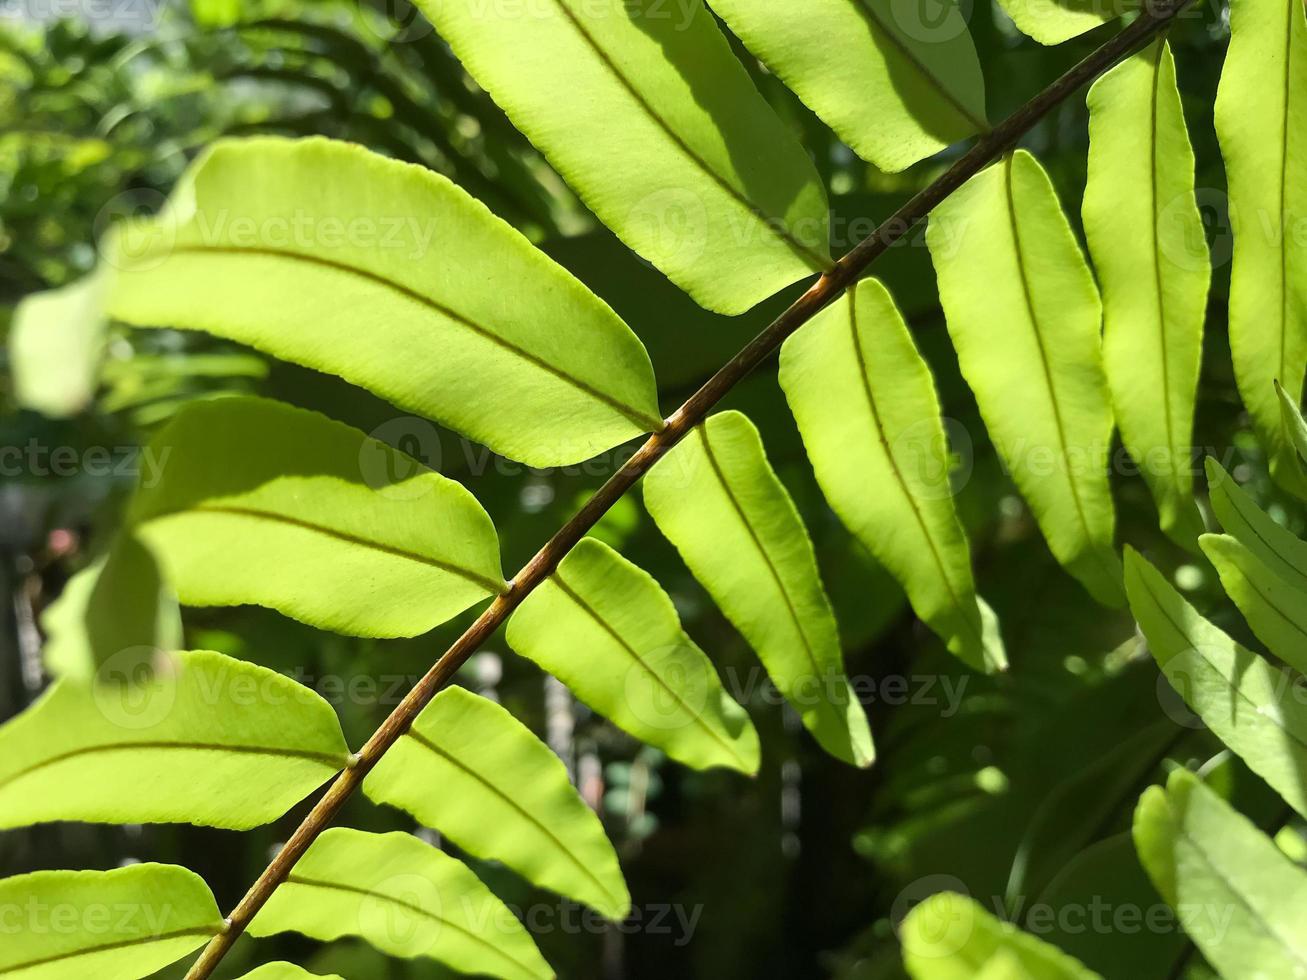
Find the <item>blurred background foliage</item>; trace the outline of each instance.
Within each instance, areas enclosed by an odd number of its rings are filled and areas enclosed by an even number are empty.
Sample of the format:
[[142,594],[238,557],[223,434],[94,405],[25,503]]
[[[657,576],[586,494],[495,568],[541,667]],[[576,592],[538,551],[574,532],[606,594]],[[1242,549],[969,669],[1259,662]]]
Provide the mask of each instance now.
[[[999,612],[1013,668],[995,680],[968,673],[912,617],[895,585],[838,525],[820,497],[769,363],[728,399],[760,424],[769,453],[809,524],[881,754],[870,773],[847,768],[820,753],[768,687],[759,666],[653,527],[635,494],[612,511],[595,533],[639,559],[673,594],[691,634],[715,657],[730,690],[750,707],[764,740],[764,768],[758,779],[683,770],[613,729],[495,638],[467,667],[461,682],[508,705],[561,753],[618,844],[643,923],[607,929],[491,865],[472,863],[509,904],[547,909],[531,926],[562,977],[899,977],[894,925],[914,900],[942,887],[961,888],[1111,977],[1166,977],[1204,969],[1176,929],[1102,930],[1084,916],[1035,920],[1036,910],[1157,905],[1128,840],[1128,819],[1140,790],[1176,761],[1205,767],[1246,813],[1278,828],[1275,798],[1190,717],[1139,646],[1130,615],[1099,608],[1055,565],[991,448],[948,345],[923,236],[917,231],[876,266],[907,314],[940,386],[982,590]],[[458,64],[424,19],[402,0],[383,7],[323,0],[21,0],[0,18],[0,334],[23,295],[72,282],[94,268],[96,239],[119,217],[156,210],[188,161],[215,137],[247,133],[326,134],[446,173],[544,248],[616,308],[649,346],[669,411],[783,307],[785,296],[735,320],[703,312],[603,230]],[[198,334],[112,328],[104,348],[85,351],[90,383],[71,394],[75,410],[58,419],[19,408],[14,378],[28,371],[76,371],[60,363],[23,363],[7,343],[0,381],[0,446],[21,448],[23,463],[0,474],[0,719],[28,704],[42,688],[40,616],[72,573],[104,551],[134,480],[130,453],[184,401],[250,390],[314,407],[406,449],[472,489],[499,525],[507,568],[517,568],[625,457],[621,449],[580,468],[529,471],[331,379]],[[253,608],[188,612],[187,643],[266,663],[316,688],[340,710],[350,742],[359,745],[469,618],[406,642],[335,637]],[[1279,518],[1302,531],[1302,513],[1272,490],[1234,393],[1223,319],[1231,240],[1210,110],[1227,35],[1221,3],[1196,6],[1171,33],[1199,166],[1199,194],[1217,262],[1195,444],[1235,468]],[[302,806],[274,826],[248,834],[175,826],[120,828],[60,825],[0,833],[0,872],[113,866],[125,858],[181,863],[201,873],[230,908],[303,813]],[[841,253],[944,168],[957,150],[892,177],[863,164],[740,48],[763,92],[805,141],[831,190]],[[991,119],[1008,113],[1116,29],[1111,25],[1054,50],[1020,37],[998,8],[975,1],[968,14],[986,71]],[[1144,484],[1118,453],[1116,488],[1123,536],[1171,571],[1178,585],[1224,628],[1255,643],[1222,600],[1213,570],[1162,539]],[[434,964],[390,962],[363,946],[281,938],[241,942],[222,975],[277,957],[356,979],[443,977]],[[1084,183],[1088,123],[1082,98],[1072,98],[1025,140],[1050,170],[1074,223]],[[405,816],[353,800],[345,822],[371,830],[413,829]],[[57,465],[57,446],[81,461],[106,448],[116,466]]]

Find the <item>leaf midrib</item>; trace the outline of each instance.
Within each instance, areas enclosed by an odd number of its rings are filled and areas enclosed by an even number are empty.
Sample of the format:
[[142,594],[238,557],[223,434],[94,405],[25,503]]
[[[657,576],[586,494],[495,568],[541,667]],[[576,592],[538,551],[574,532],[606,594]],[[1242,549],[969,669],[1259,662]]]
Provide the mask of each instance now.
[[832,267],[832,263],[799,240],[789,231],[783,220],[768,214],[755,204],[709,164],[660,114],[638,88],[622,71],[614,60],[568,6],[566,0],[554,0],[560,11],[620,86],[635,101],[638,106],[690,161],[730,197],[743,207],[780,239],[815,272],[823,272]]
[[[1233,566],[1252,591],[1270,611],[1274,613],[1282,620],[1307,643],[1307,626],[1300,622],[1282,607],[1272,596],[1268,590],[1264,589],[1255,577],[1250,574],[1236,561]],[[1247,548],[1235,539],[1248,557],[1256,561],[1256,556]],[[1275,575],[1268,568],[1268,574]]]
[[441,926],[446,926],[484,947],[529,975],[538,976],[538,972],[502,950],[495,944],[458,923],[405,900],[365,887],[316,879],[292,873],[285,878],[286,883],[312,888],[343,892],[392,904],[409,911]]
[[24,777],[48,767],[85,756],[122,751],[150,750],[213,751],[239,754],[302,759],[319,762],[339,771],[347,761],[347,755],[318,751],[270,746],[238,745],[193,741],[140,740],[102,745],[86,746],[60,753],[42,760],[0,779],[0,792]]
[[814,677],[820,676],[821,668],[817,661],[816,655],[801,618],[798,614],[789,591],[776,566],[721,468],[712,447],[706,423],[698,426],[697,430],[712,471],[735,513],[745,528],[750,539],[763,561],[771,577],[781,594],[788,614],[800,638]]
[[945,565],[941,553],[915,497],[910,491],[884,432],[883,422],[867,369],[867,356],[862,344],[858,323],[856,292],[850,291],[846,294],[849,307],[849,322],[856,363],[875,433],[899,490],[908,505],[929,548],[932,559],[939,572],[939,577],[954,607],[958,611],[971,634],[979,644],[979,653],[983,664],[989,659],[981,626],[968,616]]
[[496,581],[457,564],[337,529],[275,512],[245,506],[201,503],[177,510],[150,515],[143,523],[194,513],[220,514],[283,524],[340,541],[439,569],[462,578],[486,590],[493,595],[501,594],[506,590],[505,583]]
[[[854,4],[869,22],[887,39],[900,55],[912,65],[961,116],[970,125],[978,132],[988,132],[990,128],[988,122],[975,116],[971,111],[917,55],[907,44],[885,21],[868,0],[854,0]],[[776,2],[776,0],[764,0],[764,2]]]
[[1010,154],[1004,162],[1006,192],[1004,196],[1008,215],[1020,282],[1027,312],[1040,356],[1040,361],[1054,419],[1062,459],[1068,465],[1065,473],[1074,506],[1091,554],[1107,573],[1108,581],[1115,581],[1115,572],[1104,559],[1088,523],[1080,493],[1078,482],[1069,469],[1070,455],[1065,426],[1039,319],[1035,307],[1022,244],[1015,204],[1014,175],[1014,157]]
[[175,246],[169,254],[212,254],[254,256],[305,263],[363,279],[393,291],[463,326],[478,336],[565,383],[616,412],[645,432],[659,431],[664,423],[564,370],[496,333],[491,329],[437,300],[390,278],[350,264],[325,258],[320,255],[258,246],[249,247],[190,244]]
[[465,774],[478,782],[531,824],[555,846],[559,851],[615,905],[620,904],[617,898],[582,860],[542,821],[511,796],[475,769],[439,746],[433,741],[414,728],[407,733],[414,742],[446,761]]
[[1291,114],[1294,17],[1296,7],[1301,0],[1289,0],[1286,4],[1288,11],[1285,48],[1285,65],[1283,93],[1284,104],[1281,137],[1281,159],[1279,188],[1280,244],[1280,274],[1281,308],[1279,375],[1280,379],[1287,379],[1287,348],[1290,317],[1289,256],[1287,219],[1289,148],[1289,131]]
[[1287,954],[1288,958],[1302,965],[1303,972],[1307,972],[1307,959],[1284,937],[1276,930],[1271,927],[1259,910],[1252,905],[1250,900],[1223,872],[1210,856],[1210,852],[1194,837],[1185,831],[1178,819],[1174,827],[1175,835],[1190,845],[1200,858],[1209,871],[1244,908],[1259,931],[1269,938]]
[[681,695],[656,672],[652,670],[637,650],[580,595],[564,580],[560,571],[556,571],[552,577],[559,589],[615,640],[658,685],[664,689],[702,731],[718,744],[739,763],[743,770],[748,771],[750,767],[732,745],[713,728],[705,723],[700,715],[689,707]]
[[[1270,521],[1269,516],[1258,510],[1256,506],[1225,487],[1221,487],[1224,496],[1249,533],[1256,537],[1276,559],[1279,564],[1298,578],[1297,588],[1307,589],[1307,574],[1302,573],[1295,564],[1273,541],[1263,534],[1253,517],[1263,517]],[[1290,581],[1272,567],[1270,571],[1292,586],[1296,584]],[[1227,474],[1224,479],[1234,479]],[[1232,533],[1232,536],[1238,540],[1238,536]]]
[[1159,140],[1159,109],[1161,70],[1166,41],[1159,39],[1155,46],[1157,52],[1153,64],[1150,122],[1150,211],[1152,215],[1151,237],[1155,292],[1158,319],[1163,412],[1167,446],[1171,454],[1170,475],[1175,482],[1175,491],[1181,499],[1189,494],[1176,464],[1180,456],[1181,447],[1177,445],[1171,398],[1171,374],[1167,310],[1163,278],[1160,233],[1161,221],[1159,185],[1160,171],[1158,158]]
[[62,961],[96,954],[102,952],[134,946],[165,942],[186,936],[215,936],[221,931],[219,925],[210,926],[192,927],[171,932],[135,938],[66,952],[23,962],[0,968],[0,976],[6,975]]
[[[1307,741],[1288,726],[1279,723],[1278,717],[1263,712],[1261,705],[1254,701],[1215,664],[1205,655],[1200,645],[1192,640],[1181,624],[1177,622],[1162,602],[1145,575],[1138,576],[1153,602],[1154,608],[1159,611],[1187,646],[1186,652],[1192,652],[1220,677],[1230,692],[1251,709],[1254,716],[1269,722],[1303,750],[1307,753]],[[1270,664],[1250,653],[1254,657],[1268,669],[1275,670]],[[1183,653],[1167,657],[1167,664]]]

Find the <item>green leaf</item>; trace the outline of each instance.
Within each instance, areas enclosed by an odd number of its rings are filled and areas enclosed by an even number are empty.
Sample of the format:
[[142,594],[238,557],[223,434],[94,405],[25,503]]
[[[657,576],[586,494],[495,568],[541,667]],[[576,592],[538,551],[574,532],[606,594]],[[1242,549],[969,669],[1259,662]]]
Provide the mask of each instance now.
[[508,645],[565,683],[581,700],[626,731],[689,766],[701,769],[722,765],[749,774],[758,772],[760,751],[757,733],[745,710],[726,694],[709,658],[682,630],[674,605],[652,577],[597,540],[586,537],[563,560],[554,574],[525,600],[508,623]]
[[1056,45],[1078,36],[1120,16],[1127,10],[1138,5],[1130,0],[999,0],[1003,9],[1021,31],[1044,45]]
[[1172,686],[1215,735],[1298,811],[1307,815],[1307,710],[1298,691],[1299,676],[1272,664],[1243,647],[1203,617],[1143,558],[1131,549],[1127,551],[1126,586],[1132,608],[1152,654]]
[[875,755],[865,711],[846,679],[837,625],[821,581],[811,540],[791,499],[767,461],[758,431],[742,413],[727,412],[711,417],[661,460],[645,479],[644,496],[647,509],[701,583],[758,654],[778,690],[792,703],[806,726],[829,753],[856,766],[870,765]]
[[578,462],[640,434],[661,428],[652,369],[641,343],[605,304],[479,203],[438,174],[384,158],[353,145],[318,139],[298,141],[261,138],[218,143],[191,168],[159,220],[128,226],[106,248],[116,272],[109,308],[113,315],[134,325],[198,328],[356,383],[407,409],[427,415],[513,459],[540,467]]
[[1190,550],[1203,527],[1194,502],[1192,436],[1202,351],[1203,328],[1211,276],[1210,255],[1194,189],[1194,156],[1186,129],[1171,50],[1163,39],[1104,75],[1089,92],[1090,126],[1089,172],[1083,208],[1086,237],[1103,292],[1104,316],[1103,358],[1122,437],[1154,495],[1164,531]]
[[1231,38],[1215,103],[1215,123],[1228,177],[1229,208],[1235,233],[1229,309],[1229,336],[1238,388],[1278,480],[1290,490],[1307,493],[1307,483],[1285,434],[1273,381],[1278,380],[1295,399],[1301,396],[1307,359],[1307,238],[1300,233],[1307,216],[1307,16],[1298,0],[1232,0],[1230,11]]
[[496,535],[489,518],[467,489],[363,433],[317,414],[260,398],[232,397],[187,406],[152,442],[153,457],[162,461],[161,478],[142,487],[130,512],[138,532],[154,549],[183,603],[199,606],[257,603],[312,625],[354,635],[388,637],[420,635],[504,587]]
[[1307,422],[1304,418],[1301,409],[1288,394],[1277,379],[1274,383],[1276,391],[1280,401],[1282,421],[1290,442],[1298,454],[1300,468],[1302,461],[1307,460]]
[[30,295],[18,303],[8,337],[8,352],[16,402],[20,406],[57,418],[75,415],[90,404],[96,390],[107,322],[103,309],[104,277],[91,275],[63,288]]
[[566,769],[558,757],[505,709],[462,688],[452,687],[438,694],[406,734],[386,754],[364,782],[363,790],[372,800],[405,809],[423,825],[438,830],[466,852],[482,859],[500,861],[536,884],[592,906],[617,921],[629,913],[630,899],[617,858],[600,822],[571,785]]
[[871,278],[858,285],[855,299],[848,296],[827,308],[782,346],[779,377],[822,490],[843,523],[904,587],[917,613],[964,662],[984,671],[1004,668],[1006,660],[992,615],[977,598],[968,543],[954,507],[950,457],[932,377],[887,289]]
[[1282,579],[1263,564],[1247,546],[1231,536],[1207,534],[1200,539],[1202,549],[1217,570],[1226,591],[1238,607],[1255,634],[1272,652],[1301,673],[1307,674],[1307,593]]
[[974,177],[931,215],[927,239],[939,279],[942,305],[964,377],[973,390],[993,442],[1031,508],[1055,557],[1103,604],[1122,605],[1120,562],[1113,548],[1115,516],[1108,478],[1113,419],[1100,348],[1101,305],[1095,284],[1047,175],[1031,154],[1021,151]]
[[1006,922],[997,919],[970,898],[951,892],[942,892],[932,896],[914,908],[899,928],[905,964],[913,980],[970,980],[974,977],[1040,980],[1090,980],[1099,976],[1056,948]]
[[19,934],[0,945],[0,976],[17,980],[129,980],[149,976],[201,946],[223,929],[223,919],[209,890],[201,878],[185,868],[155,864],[138,864],[109,871],[44,871],[0,880],[0,908],[6,911],[5,932]]
[[897,172],[977,132],[987,130],[984,80],[976,50],[961,10],[950,0],[936,0],[928,4],[895,4],[881,0],[812,0],[801,5],[750,0],[712,0],[711,5],[736,35],[860,155],[884,171]]
[[343,827],[326,830],[312,845],[248,927],[251,935],[262,938],[291,930],[325,942],[356,935],[386,954],[401,958],[432,958],[460,972],[493,976],[514,980],[540,980],[554,975],[515,916],[465,865],[414,837],[403,833],[371,834]]
[[179,653],[161,663],[154,679],[119,673],[112,662],[102,670],[102,681],[92,686],[66,680],[57,682],[30,708],[0,728],[0,828],[58,820],[124,823],[178,822],[246,830],[273,821],[347,764],[349,753],[333,709],[314,692],[273,671],[211,652]]
[[295,965],[282,962],[266,964],[243,976],[240,980],[307,980],[312,977],[318,980],[343,980],[335,974],[327,975],[312,974]]
[[829,267],[829,222],[825,189],[805,151],[763,100],[701,0],[669,5],[660,0],[549,0],[528,4],[486,4],[476,0],[419,0],[419,5],[470,72],[611,230],[709,310],[740,314],[796,280]]
[[156,655],[177,650],[182,644],[182,624],[176,598],[162,579],[155,557],[143,543],[128,533],[116,539],[109,552],[71,577],[60,597],[46,609],[41,620],[47,637],[43,652],[46,666],[53,675],[89,683],[99,669],[112,662],[121,671],[149,663]]
[[1307,544],[1275,521],[1255,504],[1252,499],[1214,459],[1209,458],[1206,463],[1212,507],[1224,529],[1248,548],[1261,563],[1298,591],[1307,591]]
[[1179,769],[1171,774],[1166,787],[1152,786],[1142,796],[1135,814],[1133,832],[1139,857],[1162,896],[1179,911],[1184,931],[1223,977],[1257,976],[1271,978],[1302,977],[1307,971],[1307,940],[1300,925],[1307,914],[1307,875],[1279,850],[1274,842],[1189,772]]

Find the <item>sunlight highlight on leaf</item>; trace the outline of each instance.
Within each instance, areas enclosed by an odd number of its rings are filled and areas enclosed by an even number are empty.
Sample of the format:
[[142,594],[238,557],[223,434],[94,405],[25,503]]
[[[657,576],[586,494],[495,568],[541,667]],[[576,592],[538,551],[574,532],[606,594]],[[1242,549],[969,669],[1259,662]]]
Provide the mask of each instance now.
[[0,879],[0,907],[7,911],[6,931],[11,931],[16,912],[23,942],[7,941],[0,945],[0,976],[17,980],[132,980],[151,975],[201,946],[223,928],[223,920],[211,892],[199,876],[183,868],[157,864],[139,864],[108,871],[46,871]]
[[246,830],[275,820],[347,764],[349,753],[332,707],[315,692],[273,671],[211,652],[182,652],[159,664],[155,680],[142,677],[132,659],[130,673],[117,672],[111,660],[93,686],[68,680],[57,682],[32,706],[0,728],[0,828],[60,820],[124,823],[183,823]]
[[607,305],[476,200],[438,174],[337,141],[261,138],[218,142],[192,166],[158,219],[123,226],[104,246],[114,272],[110,314],[135,326],[201,329],[363,386],[397,405],[429,416],[509,457],[538,467],[574,463],[662,425],[651,366],[643,346]]
[[1301,396],[1307,363],[1307,237],[1301,232],[1307,221],[1307,15],[1300,0],[1232,0],[1230,7],[1230,47],[1225,60],[1215,107],[1215,122],[1228,177],[1230,213],[1235,235],[1230,291],[1229,334],[1239,391],[1272,464],[1272,473],[1288,489],[1307,494],[1307,483],[1281,422],[1281,409],[1272,383],[1278,380],[1295,399]]
[[1054,555],[1100,603],[1122,605],[1120,562],[1114,550],[1115,516],[1107,465],[1114,422],[1103,365],[1100,337],[1101,307],[1096,286],[1047,174],[1031,154],[1022,150],[982,172],[932,213],[927,238],[939,280],[942,304],[964,376],[974,392],[991,438],[1035,516]]
[[1007,663],[992,615],[978,598],[971,570],[970,548],[954,506],[950,453],[932,377],[889,293],[879,281],[869,278],[785,343],[781,352],[780,380],[823,492],[844,524],[903,585],[918,615],[943,639],[954,654],[977,670],[1001,670]]
[[348,936],[360,937],[383,953],[407,959],[430,958],[463,973],[487,975],[512,980],[551,980],[554,974],[517,918],[465,865],[415,837],[403,833],[371,834],[344,828],[332,828],[319,837],[250,925],[249,934],[261,938],[292,930],[325,942]]
[[856,766],[870,766],[875,754],[865,713],[845,675],[837,625],[821,582],[811,541],[791,498],[768,463],[758,431],[747,417],[735,411],[714,415],[665,456],[644,480],[644,498],[647,509],[698,579],[757,652],[772,679],[822,746],[837,757]]
[[731,29],[861,156],[884,171],[897,172],[973,134],[987,130],[984,77],[963,12],[950,0],[908,4],[873,0],[809,0],[801,5],[757,0],[709,0]]
[[760,751],[758,735],[746,711],[726,693],[709,657],[684,633],[672,601],[651,576],[596,539],[586,537],[564,559],[555,573],[526,599],[508,623],[508,645],[565,683],[581,700],[626,731],[686,765],[702,769],[721,765],[750,775],[758,772]]
[[441,832],[470,854],[505,864],[536,884],[590,905],[616,921],[628,913],[631,901],[616,856],[598,819],[579,796],[559,758],[505,709],[460,687],[451,687],[437,695],[402,739],[387,753],[362,786],[369,799],[404,809],[425,825]]
[[145,480],[129,513],[138,533],[153,547],[182,603],[195,606],[264,605],[308,624],[347,634],[386,637],[419,635],[504,588],[496,534],[488,516],[467,489],[365,434],[312,412],[260,398],[233,397],[189,405],[150,444],[163,469],[156,481]]
[[1083,209],[1085,232],[1103,294],[1105,322],[1102,354],[1123,441],[1154,494],[1164,531],[1191,550],[1202,527],[1193,497],[1193,429],[1211,265],[1210,254],[1194,190],[1194,156],[1186,128],[1170,48],[1162,39],[1103,76],[1089,92],[1090,126],[1089,174]]
[[1135,814],[1133,832],[1139,857],[1165,900],[1180,911],[1185,933],[1223,977],[1246,976],[1251,969],[1261,976],[1291,978],[1307,974],[1307,943],[1300,925],[1307,912],[1307,873],[1292,863],[1269,838],[1187,770],[1176,769],[1164,788],[1154,785],[1143,794]]
[[794,281],[829,267],[827,198],[824,187],[806,153],[760,95],[701,0],[542,0],[532,3],[487,4],[478,0],[417,0],[420,7],[467,68],[604,223],[628,245],[710,310],[740,314]]

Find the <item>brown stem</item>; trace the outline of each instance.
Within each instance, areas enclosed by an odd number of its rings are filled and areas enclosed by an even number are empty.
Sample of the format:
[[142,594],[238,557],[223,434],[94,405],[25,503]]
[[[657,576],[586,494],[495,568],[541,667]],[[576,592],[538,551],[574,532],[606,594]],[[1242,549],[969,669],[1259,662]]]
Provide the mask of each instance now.
[[517,575],[506,592],[498,596],[407,695],[362,748],[348,769],[340,774],[231,914],[226,930],[212,940],[186,976],[186,980],[205,980],[315,839],[327,827],[373,767],[470,656],[480,647],[615,503],[668,451],[696,426],[729,391],[788,338],[860,277],[867,267],[957,189],[1007,149],[1068,96],[1147,42],[1182,10],[1190,0],[1159,0],[1148,4],[1138,18],[984,136],[942,176],[909,201],[850,252],[722,368],[666,420],[666,426],[647,441],[538,552]]

